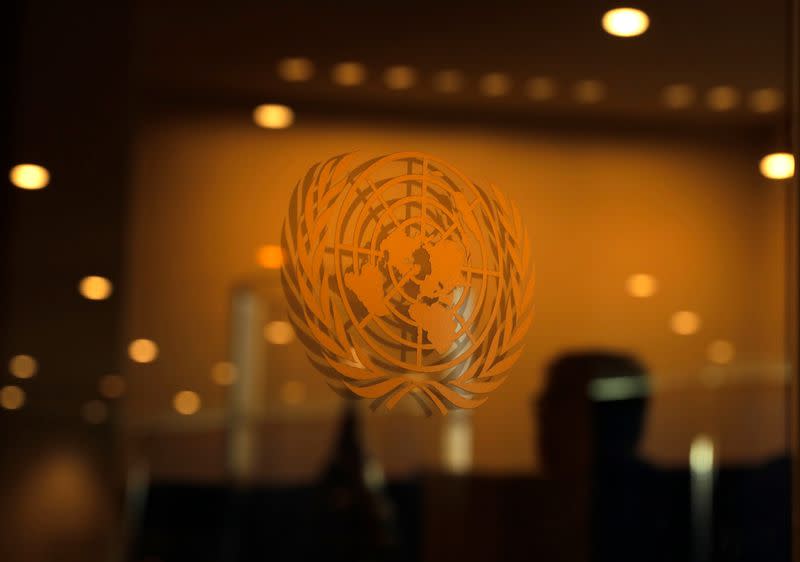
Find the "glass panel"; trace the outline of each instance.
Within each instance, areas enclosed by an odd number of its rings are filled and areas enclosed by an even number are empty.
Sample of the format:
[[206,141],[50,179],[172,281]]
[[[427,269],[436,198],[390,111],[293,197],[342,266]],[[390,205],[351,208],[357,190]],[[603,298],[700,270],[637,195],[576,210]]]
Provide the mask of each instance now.
[[[15,112],[5,210],[4,357],[9,366],[0,397],[8,443],[2,449],[6,485],[1,494],[3,560],[331,560],[597,560],[788,561],[791,553],[791,452],[795,438],[797,205],[792,152],[796,71],[787,24],[796,13],[786,0],[767,0],[756,7],[719,2],[647,3],[620,13],[612,3],[540,2],[512,6],[336,3],[331,5],[165,3],[137,0],[122,8],[100,7],[86,22],[66,9],[23,3],[13,20]],[[383,269],[385,317],[327,272],[295,303],[281,266],[298,267],[300,251],[289,246],[284,225],[291,199],[330,158],[355,151],[348,173],[381,155],[414,150],[442,160],[487,192],[486,201],[509,197],[519,212],[493,216],[505,238],[478,268],[470,261],[456,281],[435,277],[437,244],[441,258],[478,255],[467,243],[473,200],[458,202],[452,180],[424,158],[406,157],[393,192],[356,193],[376,231],[367,257],[340,259],[338,245],[320,242],[320,258],[355,275],[366,262]],[[479,322],[490,323],[481,276],[514,293],[509,220],[526,226],[535,270],[533,320],[521,354],[506,373],[469,380],[474,390],[425,390],[414,382],[435,378],[414,367],[445,360],[470,345],[513,363],[510,350],[480,339]],[[339,340],[351,318],[318,336],[296,313],[330,286],[338,302],[362,306],[365,332],[403,325],[401,372]],[[453,312],[452,345],[410,311],[419,302],[424,310]],[[381,365],[380,384],[399,376],[406,382],[358,400],[345,384],[364,390],[371,360]],[[379,244],[393,231],[414,247],[404,259]],[[515,296],[498,316],[497,325],[525,320]],[[428,193],[426,181],[443,186],[431,214],[413,194]],[[327,226],[358,230],[344,210]],[[314,353],[327,336],[345,355]],[[304,218],[323,212],[326,200],[311,197]],[[445,383],[474,365],[467,362],[440,376]],[[487,398],[475,409],[458,407],[461,398]],[[54,81],[70,91],[53,101]],[[493,225],[480,214],[474,230]]]

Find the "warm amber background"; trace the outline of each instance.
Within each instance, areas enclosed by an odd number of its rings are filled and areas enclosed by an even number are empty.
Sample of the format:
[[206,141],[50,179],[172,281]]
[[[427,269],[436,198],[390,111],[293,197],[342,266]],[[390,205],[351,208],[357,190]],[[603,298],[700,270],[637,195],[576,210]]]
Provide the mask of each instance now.
[[[702,137],[675,133],[554,131],[519,132],[482,127],[418,126],[412,123],[326,120],[303,116],[290,130],[260,131],[245,116],[220,113],[198,118],[155,119],[138,135],[129,243],[126,338],[153,337],[162,350],[156,364],[127,366],[131,389],[126,406],[128,423],[137,427],[168,413],[172,394],[183,387],[200,391],[205,407],[193,424],[212,423],[225,404],[225,390],[215,386],[208,375],[212,363],[228,357],[230,291],[234,284],[258,276],[254,253],[260,244],[278,242],[282,218],[292,186],[311,164],[343,151],[364,150],[366,155],[411,149],[432,152],[453,163],[478,181],[493,180],[517,201],[532,235],[536,268],[536,320],[527,338],[527,350],[503,387],[475,412],[475,469],[489,471],[526,471],[538,466],[530,398],[540,390],[545,362],[564,349],[594,347],[632,350],[649,365],[657,387],[642,449],[654,462],[684,464],[691,439],[702,431],[717,436],[723,461],[749,461],[784,451],[783,356],[783,185],[763,180],[756,170],[760,148],[726,135]],[[337,399],[295,350],[278,357],[268,378],[291,376],[309,382],[309,400],[296,408],[266,407],[286,426],[277,436],[308,423],[326,427]],[[403,443],[405,426],[427,450],[392,455],[400,462],[409,455],[430,466],[437,463],[438,420],[372,423],[394,425],[392,442]],[[707,344],[721,337],[735,344],[737,357],[724,371],[724,386],[714,390],[707,387]],[[633,299],[623,290],[626,278],[637,271],[654,274],[660,290],[650,299]],[[680,337],[669,330],[669,315],[680,309],[695,310],[703,320],[698,334]],[[301,439],[312,459],[324,457],[330,430],[317,430],[311,442]],[[170,474],[176,472],[213,477],[218,468],[172,463]],[[378,437],[376,446],[387,459],[397,447]],[[313,474],[315,463],[295,463]]]

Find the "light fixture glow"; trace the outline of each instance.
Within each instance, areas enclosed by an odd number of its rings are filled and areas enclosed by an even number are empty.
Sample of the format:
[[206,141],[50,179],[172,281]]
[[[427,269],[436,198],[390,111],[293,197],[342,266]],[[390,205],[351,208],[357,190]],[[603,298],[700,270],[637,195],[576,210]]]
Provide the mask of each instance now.
[[270,343],[277,345],[286,345],[292,342],[295,336],[291,323],[279,320],[268,322],[264,328],[264,338]]
[[98,301],[107,299],[111,294],[113,290],[112,283],[107,278],[99,276],[86,276],[79,283],[79,292],[85,299]]
[[33,377],[36,373],[38,369],[38,364],[35,358],[29,355],[21,354],[12,357],[9,362],[9,372],[14,376],[21,379],[27,379]]
[[100,378],[98,382],[98,389],[101,395],[110,399],[115,399],[121,397],[124,393],[126,389],[125,379],[121,376],[117,374],[109,374]]
[[36,190],[41,189],[47,186],[50,180],[50,175],[47,169],[39,165],[33,164],[20,164],[14,166],[9,173],[9,177],[12,184],[19,188],[29,190]]
[[647,298],[652,296],[657,291],[657,281],[652,275],[640,273],[632,275],[627,279],[625,284],[626,290],[630,295],[636,298]]
[[200,397],[196,392],[185,390],[177,393],[173,400],[173,408],[179,413],[183,415],[192,415],[199,411],[201,404]]
[[795,168],[794,156],[790,153],[780,152],[766,155],[761,160],[759,166],[759,170],[764,177],[771,179],[779,180],[791,178],[794,174]]
[[499,72],[493,72],[483,76],[480,80],[479,84],[479,88],[482,94],[488,97],[499,97],[508,94],[511,88],[511,80],[506,74]]
[[690,449],[690,467],[692,471],[697,474],[705,474],[709,473],[713,470],[714,462],[714,444],[709,436],[701,434],[692,441]]
[[16,410],[22,407],[25,402],[25,392],[19,387],[15,385],[8,385],[0,389],[0,406],[8,410]]
[[269,269],[280,269],[283,263],[283,253],[281,247],[277,245],[269,244],[271,245],[264,245],[258,249],[256,258],[258,263],[262,268]]
[[673,84],[664,88],[662,95],[663,103],[670,109],[684,109],[690,106],[694,103],[696,96],[694,89],[689,84]]
[[748,98],[748,102],[751,109],[757,113],[770,113],[778,110],[783,106],[784,100],[784,96],[781,90],[774,88],[764,88],[752,91]]
[[735,355],[735,348],[730,341],[720,339],[710,343],[707,349],[707,357],[712,362],[721,365],[730,363],[733,359]]
[[574,97],[577,102],[583,104],[591,104],[599,102],[605,96],[606,90],[605,86],[602,82],[595,80],[582,80],[575,83],[573,90]]
[[633,37],[643,34],[649,27],[650,21],[648,15],[639,9],[627,8],[618,8],[607,11],[602,18],[602,26],[605,31],[610,34],[619,37]]
[[440,93],[451,94],[458,92],[463,88],[464,78],[460,71],[451,69],[440,71],[434,74],[432,82],[433,88]]
[[405,90],[411,88],[415,85],[417,78],[416,72],[412,67],[401,65],[389,67],[384,74],[384,82],[389,89],[396,90]]
[[213,365],[211,371],[211,379],[217,384],[221,386],[228,386],[234,383],[238,376],[238,371],[236,367],[233,363],[226,361],[222,361]]
[[690,311],[678,311],[672,315],[670,322],[671,329],[677,334],[682,335],[690,335],[695,333],[699,330],[701,323],[700,317],[697,313]]
[[543,101],[554,97],[557,89],[555,81],[553,79],[546,77],[535,77],[529,79],[525,84],[525,94],[531,99],[535,101]]
[[292,109],[287,106],[279,104],[263,104],[256,107],[253,112],[253,120],[259,127],[270,129],[284,129],[290,127],[294,121],[294,113]]
[[732,110],[739,104],[741,96],[738,90],[730,86],[718,86],[710,89],[706,94],[706,101],[711,110],[720,112]]
[[340,86],[349,87],[357,86],[363,83],[366,78],[366,69],[363,64],[356,62],[343,62],[334,65],[331,75],[334,82]]
[[277,70],[280,77],[284,80],[290,82],[301,82],[310,80],[314,73],[314,66],[311,60],[303,57],[291,57],[280,60],[277,66]]
[[131,342],[128,347],[129,356],[134,362],[141,363],[149,363],[155,360],[158,355],[158,346],[154,341],[147,339],[136,339]]
[[106,403],[100,400],[91,400],[85,403],[84,403],[81,409],[81,414],[84,420],[85,421],[90,424],[97,425],[106,421],[108,416],[108,407]]

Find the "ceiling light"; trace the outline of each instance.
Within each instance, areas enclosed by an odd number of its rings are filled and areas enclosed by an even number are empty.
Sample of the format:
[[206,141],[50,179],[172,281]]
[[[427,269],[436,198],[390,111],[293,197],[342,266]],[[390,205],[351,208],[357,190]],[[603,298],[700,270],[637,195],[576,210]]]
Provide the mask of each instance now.
[[262,128],[275,129],[284,129],[290,127],[294,121],[294,113],[292,109],[287,106],[279,104],[263,104],[256,107],[253,112],[253,119],[256,124]]
[[9,177],[12,184],[19,188],[29,190],[36,190],[41,189],[48,185],[50,179],[50,175],[47,169],[41,166],[34,164],[20,164],[13,167],[9,173]]
[[728,111],[736,107],[740,101],[740,93],[734,88],[730,86],[717,86],[709,90],[706,97],[706,101],[709,107],[715,111]]
[[574,85],[573,94],[578,103],[587,104],[598,103],[605,95],[606,90],[605,86],[602,82],[595,80],[583,80],[578,82]]
[[662,93],[662,99],[665,105],[671,109],[684,109],[690,106],[694,103],[696,96],[694,89],[690,86],[686,84],[675,84],[665,87]]
[[416,72],[412,67],[399,65],[390,67],[384,72],[384,82],[389,89],[396,90],[405,90],[413,87],[416,82],[417,77]]
[[781,152],[766,155],[761,160],[759,166],[761,174],[767,178],[772,179],[779,180],[791,178],[794,174],[795,164],[793,155],[789,153]]
[[451,94],[460,91],[463,87],[464,78],[460,71],[451,69],[449,70],[443,70],[434,74],[432,82],[433,88],[440,93]]
[[284,80],[290,82],[298,82],[307,81],[312,78],[314,71],[314,65],[309,59],[301,57],[289,57],[279,61],[277,68],[278,74]]
[[535,101],[543,101],[554,97],[556,92],[556,85],[553,79],[546,77],[535,77],[528,80],[525,84],[525,94],[531,99]]
[[25,392],[20,387],[13,385],[3,386],[0,390],[0,406],[8,410],[16,410],[22,407],[25,402]]
[[12,357],[9,362],[9,372],[14,376],[21,379],[28,379],[36,374],[38,367],[36,359],[29,355],[21,354]]
[[784,96],[781,90],[774,88],[764,88],[752,91],[748,98],[748,102],[751,109],[757,113],[769,113],[777,111],[783,106],[784,100]]
[[480,91],[486,96],[491,97],[497,97],[506,95],[511,90],[511,80],[506,74],[498,72],[494,72],[485,75],[480,79],[479,86]]
[[134,362],[141,363],[149,363],[155,360],[158,355],[158,346],[154,341],[147,339],[135,339],[129,345],[128,350],[129,356]]
[[602,18],[602,25],[604,30],[612,35],[620,37],[631,37],[643,34],[649,28],[649,18],[646,13],[640,10],[632,8],[616,8],[605,13]]
[[363,64],[356,62],[344,62],[336,64],[333,68],[331,76],[334,82],[340,86],[351,87],[359,85],[365,81],[366,77],[366,70]]
[[111,295],[113,288],[111,282],[106,278],[99,276],[86,276],[79,283],[79,291],[82,296],[89,300],[105,300]]

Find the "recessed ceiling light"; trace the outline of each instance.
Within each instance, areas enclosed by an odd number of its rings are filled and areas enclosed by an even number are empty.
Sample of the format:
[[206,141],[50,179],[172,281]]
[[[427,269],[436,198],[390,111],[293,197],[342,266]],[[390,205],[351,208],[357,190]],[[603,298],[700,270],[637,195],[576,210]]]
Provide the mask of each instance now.
[[284,80],[290,82],[300,82],[310,80],[314,73],[314,65],[309,59],[302,57],[289,57],[279,61],[277,68],[279,76]]
[[794,175],[795,167],[794,155],[784,152],[779,152],[766,155],[761,160],[759,166],[760,171],[763,176],[770,179],[780,180],[790,178]]
[[599,102],[605,96],[606,90],[605,85],[601,82],[597,80],[583,80],[575,83],[573,90],[574,97],[577,102],[583,104],[591,104]]
[[460,71],[452,69],[440,71],[434,74],[432,84],[434,89],[440,93],[451,94],[460,91],[463,87],[464,79],[463,75]]
[[9,372],[14,376],[21,379],[27,379],[33,377],[36,373],[38,369],[38,364],[35,358],[29,355],[21,354],[12,357],[9,362]]
[[0,406],[8,410],[16,410],[20,408],[24,405],[26,396],[24,390],[15,385],[8,385],[1,388],[0,391]]
[[738,90],[730,86],[718,86],[708,90],[706,97],[706,101],[709,107],[714,111],[728,111],[734,108],[739,104],[741,96]]
[[47,169],[39,165],[33,164],[18,164],[13,167],[9,174],[9,178],[12,184],[21,189],[30,190],[36,190],[41,189],[47,186],[50,179],[50,175]]
[[417,74],[413,67],[402,65],[398,65],[387,68],[384,74],[384,82],[389,89],[396,90],[405,90],[414,86],[417,79]]
[[89,300],[105,300],[111,295],[113,288],[111,282],[106,278],[99,276],[86,276],[79,283],[79,291],[82,296]]
[[620,37],[634,37],[642,34],[648,29],[650,21],[648,15],[643,11],[633,8],[624,7],[610,10],[605,13],[602,18],[602,25],[604,30],[612,35]]
[[751,109],[757,113],[770,113],[778,110],[784,105],[784,95],[781,90],[774,88],[763,88],[752,91],[748,98],[748,103]]
[[261,127],[271,129],[282,129],[290,127],[294,120],[294,113],[292,109],[287,106],[279,104],[263,104],[256,107],[253,112],[253,119],[256,124]]
[[543,101],[551,98],[555,96],[557,88],[555,81],[551,78],[547,77],[533,77],[526,81],[525,86],[525,92],[528,97],[535,101]]
[[511,90],[511,80],[508,75],[500,72],[493,72],[483,76],[480,80],[479,85],[481,93],[488,97],[498,97],[506,95]]
[[665,105],[671,109],[684,109],[690,106],[694,103],[696,96],[695,90],[689,84],[674,84],[665,87],[662,93],[662,98]]
[[331,76],[334,82],[340,86],[351,87],[362,84],[366,78],[366,70],[363,64],[356,62],[344,62],[334,65]]

